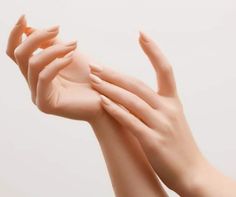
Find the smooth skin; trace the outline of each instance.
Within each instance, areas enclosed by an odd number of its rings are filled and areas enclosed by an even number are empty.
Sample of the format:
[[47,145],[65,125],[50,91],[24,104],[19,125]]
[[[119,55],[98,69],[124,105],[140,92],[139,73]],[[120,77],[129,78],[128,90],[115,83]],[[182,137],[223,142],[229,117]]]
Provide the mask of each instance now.
[[141,32],[139,41],[142,48],[152,64],[157,75],[158,91],[154,91],[141,81],[134,78],[117,72],[109,68],[98,65],[91,65],[91,72],[90,76],[92,87],[101,94],[101,103],[104,109],[117,121],[124,127],[128,129],[139,141],[150,163],[155,171],[161,179],[168,187],[176,192],[181,196],[202,197],[231,197],[236,196],[236,183],[232,180],[222,174],[212,167],[199,150],[194,140],[184,114],[183,108],[178,95],[173,72],[171,65],[158,47],[151,38]]
[[[54,27],[44,30],[34,30],[29,33],[26,20],[22,15],[10,33],[6,54],[18,65],[30,89],[32,100],[35,105],[43,112],[55,115],[78,120],[84,120],[88,122],[94,130],[104,156],[112,182],[116,197],[162,197],[167,196],[158,179],[137,139],[125,128],[119,124],[109,115],[104,111],[100,104],[100,96],[91,86],[89,76],[90,69],[89,64],[90,60],[86,57],[76,50],[76,42],[64,43],[57,38],[59,31],[59,27]],[[28,35],[27,39],[22,40],[23,33]]]

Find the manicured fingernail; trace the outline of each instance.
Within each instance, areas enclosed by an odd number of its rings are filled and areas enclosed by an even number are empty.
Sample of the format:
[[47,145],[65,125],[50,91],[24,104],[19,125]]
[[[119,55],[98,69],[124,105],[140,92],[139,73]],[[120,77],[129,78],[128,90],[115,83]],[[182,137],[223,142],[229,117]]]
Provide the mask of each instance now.
[[151,40],[144,32],[140,31],[140,39],[144,42],[150,42]]
[[111,100],[104,96],[105,95],[100,95],[101,97],[102,104],[103,102],[106,106],[107,105],[111,104]]
[[24,33],[28,36],[34,32],[34,29],[31,27],[26,27],[24,32],[26,32]]
[[49,32],[55,32],[59,31],[59,26],[55,26],[51,27],[47,29],[45,29]]
[[76,46],[77,45],[77,41],[71,41],[65,44],[67,47]]
[[103,69],[101,66],[93,64],[89,64],[89,66],[91,70],[92,73],[101,72]]
[[102,81],[98,76],[91,74],[89,74],[89,76],[92,81],[92,82],[97,83],[101,83]]
[[26,27],[25,30],[25,32],[30,33],[34,30],[33,29],[32,27]]
[[70,52],[63,57],[70,59],[69,58],[73,57],[74,51],[72,51]]
[[20,25],[24,23],[26,21],[25,16],[26,15],[22,15],[18,20],[16,24],[16,25]]

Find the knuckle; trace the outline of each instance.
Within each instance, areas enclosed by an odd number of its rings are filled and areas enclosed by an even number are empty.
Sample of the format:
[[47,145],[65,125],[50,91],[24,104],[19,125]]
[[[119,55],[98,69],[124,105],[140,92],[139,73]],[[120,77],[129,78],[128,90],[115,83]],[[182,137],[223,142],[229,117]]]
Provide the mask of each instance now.
[[131,99],[128,101],[129,103],[128,102],[129,106],[133,106],[131,107],[139,111],[147,110],[146,105],[145,107],[144,103],[137,99]]
[[36,58],[34,57],[33,57],[29,59],[29,66],[33,69],[37,67],[38,63]]
[[49,106],[44,103],[40,102],[37,100],[36,99],[36,104],[39,110],[44,113],[49,114],[50,113],[50,109]]
[[111,70],[108,68],[104,69],[103,70],[100,74],[101,74],[101,77],[108,77],[109,79],[110,80],[114,82],[121,81],[119,82],[123,82],[123,79],[121,75],[120,77],[120,74],[116,72],[112,71],[112,72],[110,72]]
[[144,86],[145,85],[143,81],[140,80],[135,78],[131,78],[130,80],[129,78],[128,84],[129,82],[128,86],[129,84],[130,88],[134,89],[138,89]]
[[164,134],[170,137],[171,136],[172,136],[175,129],[173,129],[173,124],[167,121],[165,122],[164,122],[163,126],[164,130]]
[[36,37],[41,36],[39,35],[43,34],[44,31],[42,30],[38,30],[34,31],[31,35],[31,37],[34,37],[32,38]]
[[158,151],[158,150],[161,146],[159,145],[162,145],[164,140],[163,138],[156,133],[152,134],[152,136],[148,136],[148,142],[150,143],[147,143],[147,147],[150,152],[154,152]]
[[173,69],[171,64],[165,64],[167,65],[163,65],[162,71],[167,74],[172,74],[173,73]]
[[38,105],[38,109],[42,112],[46,114],[50,114],[50,112],[49,108],[48,108],[44,105],[40,105],[39,107]]
[[38,80],[43,83],[43,82],[47,81],[47,75],[43,73],[45,72],[41,72],[38,77]]
[[12,58],[12,53],[7,49],[5,52],[8,57]]
[[55,114],[58,109],[59,111],[59,106],[55,106],[57,105],[54,103],[52,103],[48,100],[44,100],[46,99],[39,101],[39,99],[36,99],[36,105],[41,112],[48,114]]
[[33,40],[38,40],[39,39],[45,34],[43,30],[38,30],[34,32],[33,32],[28,39]]
[[131,103],[133,107],[138,110],[142,110],[143,108],[143,106],[141,102],[137,101],[130,101],[130,105]]
[[133,107],[137,106],[136,105],[136,101],[123,95],[120,95],[120,100],[123,101],[124,101],[128,108]]
[[177,121],[179,118],[181,112],[179,111],[181,110],[176,107],[172,107],[171,109],[168,109],[167,114],[166,114],[169,120],[170,119],[172,121]]
[[14,50],[14,56],[17,58],[19,58],[23,55],[21,47],[20,46],[18,47]]
[[63,58],[56,58],[53,62],[53,64],[57,65],[61,63]]

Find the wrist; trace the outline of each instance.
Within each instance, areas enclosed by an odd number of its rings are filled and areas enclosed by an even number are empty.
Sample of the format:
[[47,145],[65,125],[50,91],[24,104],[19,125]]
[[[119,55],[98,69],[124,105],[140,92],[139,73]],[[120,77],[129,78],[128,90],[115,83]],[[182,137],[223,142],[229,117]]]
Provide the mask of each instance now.
[[190,196],[193,197],[205,197],[212,196],[212,193],[214,190],[217,191],[217,185],[216,185],[214,180],[220,179],[220,175],[218,171],[205,160],[203,162],[199,164],[195,169],[194,167],[192,172],[183,182],[177,193],[181,196],[186,197]]
[[106,140],[110,140],[109,138],[115,133],[121,129],[120,127],[121,127],[113,118],[104,111],[103,113],[102,113],[98,116],[92,120],[88,122],[92,128],[99,142]]

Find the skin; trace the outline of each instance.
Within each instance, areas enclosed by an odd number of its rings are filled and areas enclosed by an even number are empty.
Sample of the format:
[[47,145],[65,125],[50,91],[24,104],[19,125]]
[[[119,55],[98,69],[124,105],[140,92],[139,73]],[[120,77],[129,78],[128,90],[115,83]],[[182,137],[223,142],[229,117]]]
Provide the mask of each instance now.
[[184,114],[183,108],[178,95],[172,68],[170,64],[159,48],[152,39],[141,32],[139,41],[142,48],[148,57],[154,68],[158,79],[157,82],[159,88],[157,92],[150,88],[142,82],[136,79],[117,72],[109,68],[98,65],[91,65],[91,72],[90,77],[92,86],[101,94],[101,102],[104,109],[116,120],[124,127],[128,129],[139,141],[150,163],[155,171],[164,183],[171,189],[177,192],[180,196],[207,197],[220,197],[224,196],[231,197],[236,196],[236,183],[228,177],[226,177],[210,165],[199,150],[194,140]]
[[[29,87],[33,103],[44,113],[55,115],[78,120],[85,120],[90,124],[94,131],[99,143],[105,159],[116,197],[141,197],[145,196],[150,197],[160,197],[167,196],[148,160],[140,144],[134,136],[127,129],[123,127],[109,115],[103,109],[100,104],[101,100],[99,95],[91,86],[89,76],[90,69],[89,64],[90,60],[86,56],[82,55],[80,51],[76,50],[76,42],[64,43],[57,38],[59,31],[59,27],[54,27],[44,30],[34,30],[27,28],[26,18],[22,15],[10,33],[6,54],[17,64]],[[22,36],[25,33],[29,36],[22,42]],[[34,52],[41,48],[39,53]]]

